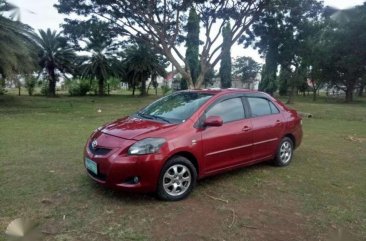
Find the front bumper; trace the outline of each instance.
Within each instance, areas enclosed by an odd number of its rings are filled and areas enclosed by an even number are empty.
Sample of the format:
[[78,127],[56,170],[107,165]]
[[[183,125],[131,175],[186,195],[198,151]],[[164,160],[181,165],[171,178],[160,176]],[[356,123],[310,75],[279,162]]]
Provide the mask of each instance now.
[[[106,187],[120,190],[142,192],[154,192],[156,190],[161,168],[164,162],[164,156],[161,154],[154,154],[135,156],[131,156],[127,154],[128,148],[136,141],[130,140],[126,140],[118,138],[119,144],[114,148],[107,147],[111,149],[106,155],[100,155],[93,153],[90,149],[90,143],[93,139],[90,139],[85,147],[84,156],[84,165],[89,176],[95,181],[101,185]],[[95,162],[97,166],[97,174],[95,174],[86,168],[85,161],[87,158]],[[135,182],[137,176],[139,182]]]

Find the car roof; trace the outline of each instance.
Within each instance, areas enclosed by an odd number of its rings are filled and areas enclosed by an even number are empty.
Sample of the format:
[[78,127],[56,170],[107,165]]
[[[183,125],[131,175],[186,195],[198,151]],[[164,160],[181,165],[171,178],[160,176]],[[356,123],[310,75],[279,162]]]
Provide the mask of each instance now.
[[215,95],[220,93],[221,94],[226,94],[243,93],[263,93],[255,90],[246,89],[232,88],[223,89],[217,88],[208,88],[206,89],[188,90],[185,91],[189,92],[193,92],[204,93],[215,94]]

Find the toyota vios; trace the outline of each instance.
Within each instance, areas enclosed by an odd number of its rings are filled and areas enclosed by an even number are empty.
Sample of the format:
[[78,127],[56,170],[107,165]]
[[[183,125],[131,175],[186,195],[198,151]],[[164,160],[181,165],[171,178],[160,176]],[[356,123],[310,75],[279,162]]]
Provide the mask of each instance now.
[[179,200],[188,196],[194,187],[198,179],[230,170],[264,161],[271,160],[278,166],[285,166],[289,164],[292,158],[294,149],[300,145],[302,138],[302,121],[298,114],[267,94],[260,92],[234,89],[214,90],[207,90],[183,91],[174,93],[159,99],[136,113],[100,127],[94,131],[87,142],[84,153],[84,163],[89,176],[97,182],[108,187],[124,190],[147,192],[156,192],[161,199],[168,200]]

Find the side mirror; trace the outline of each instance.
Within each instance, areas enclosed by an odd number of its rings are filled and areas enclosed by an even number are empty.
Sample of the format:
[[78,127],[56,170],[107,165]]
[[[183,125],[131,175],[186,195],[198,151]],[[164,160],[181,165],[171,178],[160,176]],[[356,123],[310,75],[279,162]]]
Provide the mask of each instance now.
[[208,116],[204,122],[204,126],[207,127],[211,126],[214,127],[218,127],[223,125],[223,121],[221,117],[219,116],[209,116],[209,118]]

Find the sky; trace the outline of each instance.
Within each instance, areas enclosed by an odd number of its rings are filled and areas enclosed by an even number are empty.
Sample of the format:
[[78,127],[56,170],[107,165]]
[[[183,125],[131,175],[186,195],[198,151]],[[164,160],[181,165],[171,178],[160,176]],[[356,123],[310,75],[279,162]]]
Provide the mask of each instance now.
[[[20,7],[21,15],[21,21],[29,25],[35,29],[45,29],[50,28],[54,30],[60,29],[60,25],[63,21],[66,16],[64,15],[60,15],[57,11],[53,6],[59,0],[8,0],[9,2],[14,4]],[[259,62],[263,63],[263,60],[260,56],[257,51],[251,48],[244,49],[243,46],[234,45],[232,49],[232,57],[245,56],[243,55],[250,56]],[[327,5],[342,9],[348,8],[354,6],[363,4],[366,0],[324,0],[324,4]]]

